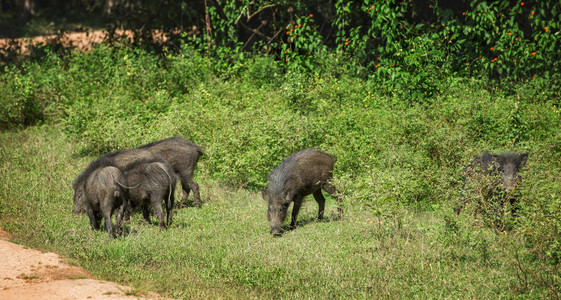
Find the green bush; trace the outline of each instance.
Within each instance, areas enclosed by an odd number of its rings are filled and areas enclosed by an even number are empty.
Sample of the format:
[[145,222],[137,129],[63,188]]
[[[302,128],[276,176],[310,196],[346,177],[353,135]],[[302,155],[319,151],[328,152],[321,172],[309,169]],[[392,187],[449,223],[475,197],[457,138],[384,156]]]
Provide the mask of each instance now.
[[3,74],[0,75],[0,84],[3,88],[3,92],[0,95],[0,128],[12,128],[20,126],[31,125],[43,119],[43,108],[44,104],[37,101],[35,95],[37,86],[33,79],[32,75],[24,71],[11,67],[6,67]]

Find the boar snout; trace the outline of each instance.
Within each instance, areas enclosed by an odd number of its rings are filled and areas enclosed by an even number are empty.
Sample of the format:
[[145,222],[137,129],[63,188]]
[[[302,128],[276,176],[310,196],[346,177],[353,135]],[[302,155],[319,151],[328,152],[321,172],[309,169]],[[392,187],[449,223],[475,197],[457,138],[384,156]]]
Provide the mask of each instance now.
[[517,186],[518,180],[513,176],[509,176],[511,177],[506,177],[503,182],[504,189],[508,192],[511,192],[516,189],[514,188]]
[[271,228],[270,234],[275,237],[278,237],[282,235],[282,229],[279,227],[274,227],[276,228]]
[[74,215],[78,215],[84,212],[85,210],[83,204],[83,195],[81,190],[75,192],[73,199],[73,207],[72,212]]

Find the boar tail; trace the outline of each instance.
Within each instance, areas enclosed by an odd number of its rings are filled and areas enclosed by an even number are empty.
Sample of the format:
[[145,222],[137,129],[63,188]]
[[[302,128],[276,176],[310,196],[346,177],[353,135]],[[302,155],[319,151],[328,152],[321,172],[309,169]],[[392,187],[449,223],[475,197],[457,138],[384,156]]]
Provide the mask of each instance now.
[[115,181],[116,183],[123,188],[128,189],[133,189],[141,185],[141,183],[139,183],[136,185],[132,187],[129,187],[123,184],[116,180]]
[[173,179],[168,172],[165,172],[168,177],[169,181],[168,199],[167,200],[166,206],[169,208],[173,207],[172,206],[171,201],[172,194],[174,191],[172,189],[172,185],[176,182],[173,182]]

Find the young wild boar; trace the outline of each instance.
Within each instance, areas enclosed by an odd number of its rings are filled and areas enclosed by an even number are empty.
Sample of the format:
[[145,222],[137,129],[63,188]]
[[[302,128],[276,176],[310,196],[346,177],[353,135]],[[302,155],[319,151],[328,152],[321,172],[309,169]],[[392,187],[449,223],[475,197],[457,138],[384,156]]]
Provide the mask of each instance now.
[[87,168],[78,175],[72,185],[74,191],[73,202],[74,203],[73,210],[73,214],[79,214],[85,207],[81,206],[85,201],[85,190],[86,180],[95,172],[105,167],[112,166],[117,168],[122,171],[125,168],[137,161],[149,159],[154,159],[153,155],[147,150],[132,149],[130,150],[121,150],[103,155],[89,164]]
[[[152,159],[162,159],[168,162],[179,177],[181,181],[183,189],[183,197],[181,201],[183,207],[191,189],[193,192],[196,206],[201,207],[200,198],[199,187],[193,178],[193,173],[199,158],[203,152],[201,147],[180,137],[173,137],[141,146],[135,149],[121,150],[106,154],[94,161],[82,172],[78,176],[73,183],[74,197],[74,203],[84,202],[80,199],[84,194],[84,185],[86,180],[91,173],[100,168],[108,166],[114,166],[122,170],[141,160]],[[78,207],[73,210],[74,213],[80,213],[82,207]]]
[[123,171],[128,183],[129,195],[132,208],[141,205],[143,209],[143,216],[146,221],[150,222],[149,208],[151,205],[159,220],[160,231],[165,226],[162,208],[162,200],[166,203],[167,223],[169,227],[172,223],[173,213],[174,195],[177,178],[172,169],[164,160],[144,160],[138,161]]
[[480,191],[481,195],[485,200],[491,199],[501,202],[496,204],[503,205],[507,199],[513,206],[516,200],[511,194],[518,184],[520,177],[518,173],[520,169],[524,167],[527,161],[528,153],[510,153],[492,154],[485,152],[484,154],[473,159],[471,163],[466,166],[464,170],[465,176],[462,195],[454,210],[456,214],[459,214],[465,205],[466,201],[466,187],[469,185],[473,186]]
[[154,142],[137,148],[143,150],[148,150],[154,157],[163,159],[167,161],[181,181],[183,191],[183,195],[180,204],[180,208],[184,207],[185,203],[190,191],[193,190],[196,208],[201,206],[200,197],[199,186],[194,180],[193,176],[195,168],[199,158],[204,153],[201,147],[180,137],[174,137]]
[[294,204],[292,210],[291,229],[295,228],[297,216],[304,197],[312,193],[319,206],[318,219],[322,219],[325,205],[325,199],[321,191],[322,187],[328,193],[336,198],[339,203],[338,213],[342,217],[341,199],[336,196],[336,190],[329,182],[332,178],[332,173],[335,160],[331,155],[315,149],[309,148],[296,153],[286,159],[276,168],[271,173],[268,178],[269,182],[266,189],[262,190],[263,199],[268,203],[268,208],[267,215],[271,228],[270,233],[274,236],[279,236],[282,232],[281,227],[287,213],[288,207],[292,201]]
[[[101,218],[103,217],[106,231],[109,233],[110,237],[120,233],[121,225],[124,214],[127,209],[129,204],[128,195],[128,191],[120,185],[127,184],[125,176],[118,168],[109,166],[95,170],[87,179],[85,186],[85,197],[81,198],[81,204],[85,209],[90,220],[91,229],[99,229]],[[113,233],[112,213],[118,209],[116,217],[116,229]],[[75,203],[75,206],[79,204]]]

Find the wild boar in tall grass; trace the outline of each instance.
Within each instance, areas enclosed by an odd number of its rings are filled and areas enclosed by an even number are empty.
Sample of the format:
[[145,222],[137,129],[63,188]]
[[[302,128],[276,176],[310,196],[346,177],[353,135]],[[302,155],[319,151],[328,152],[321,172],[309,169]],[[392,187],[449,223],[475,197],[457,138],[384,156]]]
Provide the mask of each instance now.
[[469,200],[472,199],[476,200],[477,210],[498,214],[505,213],[504,206],[510,204],[513,214],[516,209],[516,198],[513,194],[520,180],[519,172],[526,164],[529,153],[518,153],[508,152],[497,154],[491,154],[487,152],[475,158],[464,168],[465,179],[462,189],[462,194],[454,210],[456,214],[459,214]]

